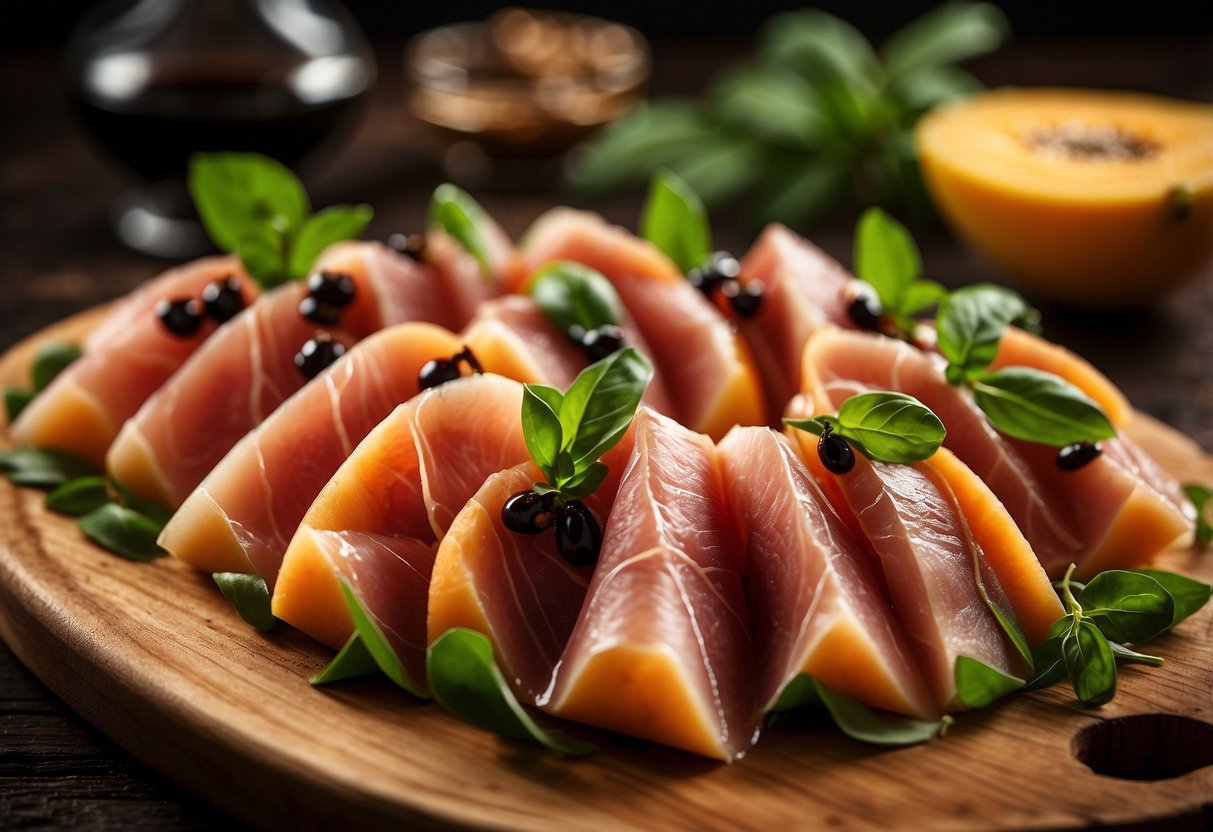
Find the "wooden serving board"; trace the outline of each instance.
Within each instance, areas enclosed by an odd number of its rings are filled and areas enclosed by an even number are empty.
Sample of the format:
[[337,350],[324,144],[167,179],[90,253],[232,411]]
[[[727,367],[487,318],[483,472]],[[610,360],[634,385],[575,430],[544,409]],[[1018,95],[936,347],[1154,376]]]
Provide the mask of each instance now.
[[[71,520],[45,512],[40,491],[0,487],[0,634],[24,663],[72,707],[139,758],[244,821],[263,827],[398,828],[402,826],[555,829],[776,829],[792,827],[1049,828],[1185,819],[1194,829],[1209,821],[1213,779],[1213,606],[1149,646],[1168,661],[1162,669],[1122,667],[1120,692],[1112,703],[1093,712],[1077,709],[1065,684],[959,718],[945,737],[917,747],[889,751],[857,744],[831,728],[773,727],[740,763],[722,765],[648,743],[595,733],[601,754],[573,761],[531,746],[497,739],[376,681],[314,689],[306,681],[332,654],[289,627],[263,636],[242,623],[208,578],[167,557],[149,565],[127,562],[86,543]],[[1213,460],[1177,432],[1141,415],[1129,431],[1170,470],[1185,480],[1213,481]],[[1211,580],[1213,555],[1183,551],[1163,556],[1162,566]],[[0,384],[25,383],[32,339],[0,357]],[[1135,766],[1148,776],[1195,769],[1166,779],[1143,781],[1098,775],[1076,758],[1079,752],[1111,771]],[[97,320],[95,311],[54,326],[38,337],[76,338]]]

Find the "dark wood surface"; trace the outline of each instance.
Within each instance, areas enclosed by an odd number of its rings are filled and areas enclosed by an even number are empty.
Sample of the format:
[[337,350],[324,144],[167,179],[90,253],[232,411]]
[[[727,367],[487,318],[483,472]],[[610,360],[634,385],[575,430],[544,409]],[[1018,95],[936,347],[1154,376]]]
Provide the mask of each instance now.
[[[0,112],[6,116],[0,134],[0,245],[7,266],[0,274],[0,349],[66,315],[119,295],[161,269],[165,263],[128,252],[114,241],[107,224],[107,206],[129,181],[89,148],[74,127],[61,102],[55,55],[0,57]],[[72,713],[26,671],[0,643],[0,828],[189,829],[229,826],[230,821],[132,759]],[[1092,357],[1141,409],[1194,437],[1207,450],[1213,449],[1213,273],[1146,312],[1098,318],[1046,307],[1046,334]],[[443,176],[432,160],[433,145],[406,122],[401,106],[398,45],[381,50],[382,78],[370,108],[349,144],[308,178],[316,202],[367,201],[377,207],[372,236],[419,227],[429,191]],[[1213,37],[1194,38],[1118,42],[1020,41],[976,65],[975,72],[989,84],[1060,84],[1135,89],[1213,101]],[[694,92],[711,71],[740,52],[731,44],[674,43],[657,46],[654,88],[659,92]],[[940,228],[916,228],[930,275],[950,284],[1000,277]],[[519,233],[536,214],[566,198],[554,192],[485,192],[476,194],[513,234]],[[850,216],[833,227],[805,230],[824,247],[847,263]],[[616,221],[634,226],[639,199],[629,195],[594,206]],[[721,244],[742,251],[752,234],[728,224],[727,215],[716,223]]]

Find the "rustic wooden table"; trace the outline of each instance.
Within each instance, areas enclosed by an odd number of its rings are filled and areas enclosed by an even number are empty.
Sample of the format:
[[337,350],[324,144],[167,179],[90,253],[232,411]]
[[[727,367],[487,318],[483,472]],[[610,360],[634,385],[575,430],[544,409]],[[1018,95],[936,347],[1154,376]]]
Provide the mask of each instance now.
[[[124,293],[165,264],[124,250],[112,237],[106,219],[108,205],[128,181],[86,145],[62,104],[55,55],[0,57],[0,113],[6,115],[0,137],[0,249],[9,265],[0,274],[0,349],[62,317]],[[234,823],[137,762],[68,710],[0,644],[0,828],[197,829]],[[1088,355],[1144,410],[1192,436],[1213,451],[1213,276],[1212,272],[1149,312],[1098,318],[1046,307],[1046,334]],[[376,207],[372,237],[420,227],[428,194],[441,177],[428,142],[402,116],[399,44],[381,48],[381,80],[368,111],[351,141],[308,181],[318,204],[365,200]],[[1081,42],[1073,39],[1039,42],[1019,41],[973,67],[987,84],[1051,84],[1136,89],[1213,102],[1213,36],[1204,35],[1151,41]],[[712,43],[657,44],[654,87],[658,93],[694,93],[713,69],[739,53],[735,45]],[[1000,277],[940,228],[916,228],[929,275],[952,284]],[[534,216],[565,198],[551,192],[477,193],[512,234],[519,234]],[[845,262],[849,261],[849,220],[835,227],[808,230],[818,243]],[[640,201],[633,195],[593,206],[617,222],[634,225]],[[744,251],[749,232],[727,229],[727,216],[717,225],[721,244]]]

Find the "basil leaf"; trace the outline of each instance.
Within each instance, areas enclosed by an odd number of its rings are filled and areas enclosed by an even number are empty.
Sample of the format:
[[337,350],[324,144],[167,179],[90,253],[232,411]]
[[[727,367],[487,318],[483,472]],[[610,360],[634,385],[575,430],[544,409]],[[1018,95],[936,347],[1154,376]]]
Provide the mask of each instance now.
[[1024,680],[1008,674],[977,659],[962,655],[958,656],[954,668],[954,676],[958,700],[964,707],[972,709],[984,708],[1014,691],[1023,688],[1025,684]]
[[696,194],[707,205],[724,203],[756,180],[769,148],[740,134],[719,131],[683,149],[669,167],[684,181],[691,192]]
[[880,208],[869,208],[860,216],[855,235],[853,260],[856,276],[868,283],[875,289],[885,310],[892,313],[900,310],[904,294],[921,273],[921,258],[917,247],[906,228]]
[[569,451],[576,470],[597,459],[619,441],[630,425],[646,388],[653,375],[652,365],[632,347],[626,347],[587,367],[579,374],[564,396],[559,415],[564,437],[563,448]]
[[928,741],[938,734],[942,723],[876,711],[832,691],[815,681],[818,696],[839,728],[851,738],[865,743],[888,746],[907,746]]
[[454,628],[443,633],[427,650],[427,674],[435,700],[447,710],[479,727],[510,739],[535,742],[568,756],[581,756],[597,751],[595,746],[568,737],[559,732],[539,726],[517,700],[494,660],[492,645],[483,634],[464,628]]
[[901,299],[901,304],[897,314],[908,316],[922,311],[941,303],[949,295],[945,287],[934,281],[920,279],[913,282],[906,289]]
[[799,419],[784,418],[783,423],[787,426],[808,432],[820,436],[823,431],[828,420],[824,417],[818,417]]
[[358,632],[354,631],[336,656],[318,672],[309,677],[309,684],[321,685],[378,674],[379,668],[374,658],[367,649]]
[[481,206],[463,190],[447,182],[439,186],[434,192],[429,209],[428,224],[440,228],[466,251],[475,258],[480,266],[483,278],[489,279],[493,275],[489,248],[483,230],[488,221],[487,215]]
[[1169,628],[1173,628],[1185,619],[1203,607],[1210,597],[1211,585],[1171,572],[1153,569],[1140,569],[1134,571],[1154,579],[1173,599],[1174,609]]
[[1164,660],[1160,657],[1142,653],[1132,650],[1119,643],[1110,641],[1109,646],[1115,658],[1118,663],[1138,663],[1156,667],[1160,667],[1164,664]]
[[339,579],[341,591],[355,626],[355,630],[364,646],[382,672],[396,684],[410,694],[423,699],[429,698],[416,681],[411,678],[377,623],[364,608],[354,593],[347,579],[343,575]]
[[123,503],[129,508],[143,515],[162,529],[172,517],[173,511],[158,503],[140,498],[132,497],[128,495]]
[[896,463],[911,463],[927,459],[937,451],[946,436],[946,431],[942,423],[929,408],[913,397],[905,394],[889,392],[859,394],[844,401],[839,410],[834,428],[836,433],[854,442],[865,455],[880,461]]
[[190,160],[188,189],[208,234],[220,249],[231,252],[239,251],[244,238],[260,229],[271,228],[280,235],[290,234],[300,227],[310,208],[306,192],[296,176],[285,166],[273,159],[259,154],[223,152],[196,154]]
[[1053,374],[1026,367],[1009,367],[982,376],[973,383],[975,402],[999,431],[1014,438],[1058,447],[1082,441],[1095,442],[1116,436],[1115,429],[1100,407],[1076,386]]
[[299,280],[306,277],[320,254],[331,245],[339,241],[356,239],[360,237],[374,214],[369,204],[353,205],[335,205],[324,209],[308,217],[292,240],[288,263],[288,272],[291,279]]
[[238,254],[245,269],[263,289],[271,289],[286,282],[290,277],[285,252],[287,245],[286,238],[272,227],[261,226],[248,228],[241,236],[233,251]]
[[998,606],[990,596],[982,578],[980,552],[975,547],[971,549],[973,573],[975,585],[987,608],[995,618],[999,625],[1026,665],[1028,674],[1031,675],[1035,666],[1033,654],[1026,637],[1012,611],[1005,611]]
[[1135,572],[1120,570],[1109,570],[1100,573],[1088,582],[1078,597],[1084,619],[1092,621],[1108,640],[1123,643],[1139,643],[1147,641],[1170,628],[1175,610],[1174,602],[1169,592],[1150,576]]
[[86,476],[66,483],[54,489],[47,495],[45,503],[47,509],[54,512],[71,516],[77,516],[91,512],[110,502],[110,490],[108,478],[101,476]]
[[816,9],[807,9],[773,16],[762,28],[759,50],[774,64],[791,67],[812,81],[819,82],[823,79],[837,79],[862,89],[872,89],[881,80],[882,72],[877,59],[867,41],[857,29],[839,18]]
[[698,195],[680,178],[668,170],[661,170],[653,179],[640,221],[640,234],[663,252],[685,273],[702,264],[711,253],[711,234],[705,209]]
[[159,525],[133,509],[111,503],[102,506],[78,518],[76,522],[86,537],[106,550],[132,561],[148,562],[168,554],[156,544],[157,539],[162,529]]
[[[1023,690],[1030,692],[1048,687],[1063,679],[1067,674],[1065,663],[1062,653],[1063,635],[1054,635],[1035,647],[1032,652],[1033,663],[1035,669],[1033,675]],[[1066,616],[1059,620],[1062,622],[1069,622],[1070,618]]]
[[4,398],[7,422],[10,424],[16,420],[20,414],[33,399],[35,395],[34,391],[11,386],[4,389]]
[[767,713],[780,713],[818,704],[821,702],[814,679],[806,674],[798,674],[791,679],[782,690]]
[[1062,638],[1061,650],[1066,670],[1078,700],[1084,707],[1097,707],[1109,702],[1116,694],[1116,669],[1115,660],[1107,640],[1097,627],[1091,621],[1081,620],[1075,627],[1071,627]]
[[599,461],[595,461],[563,483],[559,493],[567,500],[576,500],[581,499],[591,494],[601,485],[609,471],[608,466]]
[[889,92],[904,112],[913,119],[932,108],[972,94],[982,89],[982,83],[970,73],[955,67],[925,67],[902,74],[891,81]]
[[271,598],[266,581],[260,575],[229,572],[212,573],[213,579],[225,597],[244,621],[258,631],[267,632],[273,629],[277,620],[271,612]]
[[623,313],[622,305],[612,285],[601,273],[580,264],[566,261],[550,264],[535,275],[530,282],[527,291],[546,316],[561,332],[568,333],[575,326],[587,332],[606,325],[619,325]]
[[1009,34],[1009,24],[1004,14],[996,7],[987,3],[950,2],[933,9],[892,35],[884,44],[880,54],[888,76],[893,78],[918,69],[933,67],[959,62],[996,49]]
[[555,484],[552,472],[564,438],[560,419],[553,404],[555,399],[551,394],[560,395],[559,391],[539,385],[525,384],[523,391],[521,421],[524,439],[530,454],[535,463]]
[[59,373],[76,360],[81,357],[83,353],[79,346],[55,341],[49,341],[40,346],[36,352],[33,362],[31,371],[34,391],[39,392],[46,388]]
[[788,148],[802,151],[819,148],[826,136],[826,123],[814,88],[807,80],[786,68],[762,66],[742,68],[725,73],[715,82],[709,93],[710,106],[721,119],[736,127]]
[[64,451],[47,448],[16,448],[0,452],[0,468],[13,484],[39,488],[54,488],[74,480],[95,474],[96,468],[88,461]]
[[1031,307],[1017,294],[1001,287],[988,284],[978,284],[963,288],[951,293],[941,302],[937,318],[938,350],[949,361],[948,378],[951,383],[956,384],[982,373],[996,357],[1001,339],[1007,327],[1014,323],[1032,324],[1039,321],[1039,313]]
[[849,191],[851,181],[844,163],[829,153],[823,151],[810,160],[798,153],[793,159],[770,163],[764,178],[764,185],[752,201],[751,215],[754,225],[759,226],[774,222],[798,226],[823,219],[828,210],[839,202]]
[[1206,547],[1213,539],[1213,490],[1198,484],[1184,484],[1184,492],[1193,505],[1196,511],[1196,520],[1195,541],[1198,547]]

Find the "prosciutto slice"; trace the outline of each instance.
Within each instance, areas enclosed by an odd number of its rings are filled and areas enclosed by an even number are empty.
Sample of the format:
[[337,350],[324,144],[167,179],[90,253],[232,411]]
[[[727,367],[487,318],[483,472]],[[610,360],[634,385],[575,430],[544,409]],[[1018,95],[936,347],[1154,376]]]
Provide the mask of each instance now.
[[644,407],[635,418],[635,445],[606,528],[601,554],[581,614],[557,670],[552,694],[539,703],[559,716],[659,742],[718,759],[731,761],[745,753],[756,737],[753,695],[753,649],[742,574],[741,549],[733,514],[725,499],[716,451],[711,441]]
[[160,300],[200,297],[207,283],[233,276],[240,280],[244,302],[250,305],[259,292],[234,257],[208,257],[168,271],[116,302],[102,323],[83,343],[84,355],[67,368],[27,406],[10,427],[10,435],[16,444],[65,449],[100,465],[123,424],[215,331],[217,325],[207,318],[196,334],[184,337],[170,333],[154,312]]

